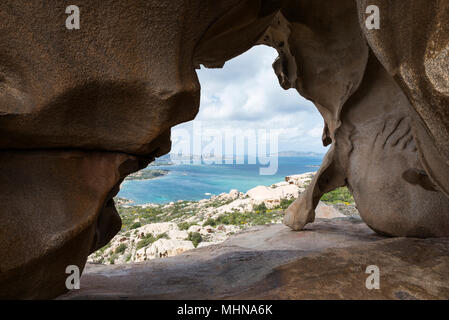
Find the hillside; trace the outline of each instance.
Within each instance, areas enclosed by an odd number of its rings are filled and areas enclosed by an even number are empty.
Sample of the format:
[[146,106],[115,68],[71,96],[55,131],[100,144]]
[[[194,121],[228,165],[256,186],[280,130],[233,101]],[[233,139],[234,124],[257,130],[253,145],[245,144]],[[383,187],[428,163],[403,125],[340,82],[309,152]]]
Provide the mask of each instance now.
[[[269,224],[281,224],[285,209],[303,192],[315,173],[311,172],[303,174],[286,177],[284,181],[268,186],[258,186],[244,193],[235,190],[198,201],[181,201],[160,205],[156,204],[136,205],[131,205],[124,199],[116,199],[118,210],[123,222],[122,230],[107,245],[91,255],[88,260],[92,263],[117,264],[136,262],[177,255],[191,249],[221,243],[233,235],[253,226]],[[357,215],[352,196],[346,188],[340,188],[325,195],[317,210],[317,217],[327,218],[342,217],[346,215]]]

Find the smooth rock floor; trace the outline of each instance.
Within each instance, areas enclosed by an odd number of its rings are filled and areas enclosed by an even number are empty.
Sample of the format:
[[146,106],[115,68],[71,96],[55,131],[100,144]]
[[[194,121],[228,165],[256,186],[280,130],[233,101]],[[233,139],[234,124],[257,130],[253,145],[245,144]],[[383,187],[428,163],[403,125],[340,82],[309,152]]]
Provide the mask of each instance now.
[[[281,224],[254,227],[236,235],[221,244],[188,251],[178,256],[125,265],[87,265],[80,282],[81,288],[62,295],[60,299],[449,299],[449,239],[386,238],[376,234],[357,218],[338,218],[329,220],[321,219],[307,226],[305,231],[296,232]],[[365,281],[370,275],[365,272],[368,265],[377,265],[380,271],[380,289],[366,289]]]

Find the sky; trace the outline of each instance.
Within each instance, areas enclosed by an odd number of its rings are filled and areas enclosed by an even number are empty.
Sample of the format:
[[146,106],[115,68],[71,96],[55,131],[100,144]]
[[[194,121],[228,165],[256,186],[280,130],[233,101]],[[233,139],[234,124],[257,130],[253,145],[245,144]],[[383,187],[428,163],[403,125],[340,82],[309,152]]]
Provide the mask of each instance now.
[[[269,129],[278,134],[278,151],[295,151],[325,153],[327,149],[322,146],[321,137],[324,123],[322,117],[312,103],[299,95],[295,89],[284,90],[280,86],[277,78],[272,68],[272,64],[277,56],[277,52],[272,48],[265,46],[256,46],[245,53],[229,61],[220,69],[208,69],[202,66],[197,72],[201,87],[200,111],[194,121],[201,124],[202,131],[201,135],[207,135],[207,129],[214,129],[223,132],[227,130],[235,131],[239,129],[248,130],[265,130],[269,135]],[[172,130],[172,137],[174,130],[183,129],[193,133],[193,125],[192,121],[175,126]]]

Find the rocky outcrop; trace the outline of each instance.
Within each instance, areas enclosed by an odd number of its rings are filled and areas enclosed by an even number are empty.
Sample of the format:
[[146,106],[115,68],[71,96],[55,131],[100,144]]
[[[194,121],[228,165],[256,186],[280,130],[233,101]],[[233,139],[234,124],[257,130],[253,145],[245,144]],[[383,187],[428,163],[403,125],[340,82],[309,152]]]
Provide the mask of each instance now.
[[286,199],[297,198],[303,189],[294,185],[287,184],[289,185],[284,185],[271,187],[261,186],[256,187],[246,192],[246,194],[253,204],[257,204],[264,203],[267,208],[272,208],[280,204],[281,199]]
[[[279,56],[273,66],[283,89],[293,88],[314,103],[324,118],[323,144],[332,145],[320,169],[308,188],[290,208],[284,222],[297,231],[314,220],[316,207],[322,194],[346,184],[353,192],[362,218],[377,232],[396,236],[435,237],[449,236],[449,165],[448,24],[448,1],[418,0],[412,2],[379,0],[296,0],[276,1],[260,0],[198,1],[149,1],[134,3],[122,0],[111,4],[79,0],[82,13],[82,27],[78,30],[65,30],[65,3],[46,5],[39,0],[23,1],[7,0],[0,3],[0,178],[0,194],[3,200],[0,215],[0,297],[39,298],[53,297],[64,291],[65,267],[72,263],[82,268],[89,253],[108,242],[121,227],[112,200],[125,176],[140,169],[170,149],[170,128],[179,123],[193,119],[198,111],[200,86],[195,71],[199,66],[218,67],[257,44],[270,45],[278,50]],[[381,30],[368,30],[364,25],[367,4],[379,6],[381,16]]]
[[[448,239],[385,238],[374,233],[360,219],[345,218],[330,220],[319,220],[307,226],[304,231],[294,232],[281,224],[255,227],[232,237],[221,244],[193,250],[174,257],[135,264],[109,266],[88,264],[80,282],[80,290],[74,290],[60,298],[65,299],[402,299],[449,299],[449,285],[447,281],[449,266]],[[369,274],[365,272],[370,264],[379,267],[379,289],[367,289],[366,284]]]
[[[61,151],[5,151],[0,153],[0,197],[2,206],[0,217],[1,232],[0,237],[0,297],[51,298],[65,290],[66,266],[73,265],[84,266],[87,255],[103,246],[120,230],[121,220],[115,209],[112,197],[114,192],[118,192],[118,185],[138,161],[133,157],[126,154],[101,152]],[[48,289],[42,291],[43,286]]]
[[[361,216],[369,226],[380,233],[396,236],[427,237],[449,236],[449,200],[446,186],[449,180],[449,159],[446,150],[449,133],[447,126],[448,95],[442,89],[448,76],[446,51],[448,40],[447,23],[440,20],[448,14],[448,4],[437,1],[417,1],[412,4],[387,1],[347,1],[293,1],[280,10],[279,17],[266,32],[276,37],[267,40],[270,45],[284,39],[278,35],[281,29],[288,29],[288,49],[279,49],[283,67],[274,65],[281,85],[294,88],[304,96],[313,101],[325,120],[323,143],[332,145],[317,174],[304,194],[290,208],[283,222],[298,231],[314,219],[314,210],[321,196],[330,190],[346,185],[352,190]],[[381,28],[369,30],[365,25],[367,5],[378,5],[380,10]],[[320,19],[313,19],[308,12],[320,12]],[[322,28],[322,21],[326,21],[328,28]],[[404,14],[408,19],[401,19]]]
[[172,256],[175,256],[189,250],[193,249],[194,247],[191,241],[180,240],[172,239],[160,239],[155,242],[148,248],[142,248],[136,252],[136,261],[143,261],[152,259],[156,258],[160,258]]
[[414,1],[410,3],[393,2],[385,0],[368,1],[364,0],[357,0],[359,19],[363,25],[364,11],[367,5],[377,5],[381,11],[383,16],[382,32],[361,28],[371,49],[387,72],[395,81],[408,100],[406,107],[406,112],[409,117],[421,164],[429,178],[439,191],[449,196],[449,96],[449,78],[448,71],[449,55],[449,4],[445,1]]
[[307,173],[293,175],[285,177],[285,180],[287,183],[296,185],[302,188],[304,188],[309,185],[315,173],[313,172],[309,172]]

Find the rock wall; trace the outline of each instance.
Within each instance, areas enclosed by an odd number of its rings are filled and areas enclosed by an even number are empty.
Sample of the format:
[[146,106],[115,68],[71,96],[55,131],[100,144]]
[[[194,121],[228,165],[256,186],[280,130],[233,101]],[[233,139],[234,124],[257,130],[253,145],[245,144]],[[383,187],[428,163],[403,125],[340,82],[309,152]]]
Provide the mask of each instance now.
[[195,71],[199,66],[218,67],[257,44],[271,45],[278,50],[279,56],[273,66],[283,88],[296,88],[300,94],[314,102],[324,119],[323,144],[333,144],[307,191],[290,207],[284,222],[296,230],[314,219],[314,209],[322,194],[339,186],[348,185],[353,192],[362,218],[376,231],[391,235],[423,237],[448,236],[449,194],[448,33],[449,2],[433,0],[400,1],[374,0],[368,3],[380,6],[381,30],[368,30],[364,27],[366,0],[295,0],[151,1],[125,0],[107,1],[77,0],[82,16],[80,30],[66,30],[65,4],[35,0],[7,0],[0,3],[0,179],[0,298],[51,298],[65,291],[66,266],[73,263],[82,269],[88,254],[108,242],[121,227],[112,199],[122,180],[170,149],[170,128],[179,123],[193,119],[198,111],[200,87]]
[[[310,187],[290,208],[284,219],[284,223],[296,230],[302,229],[305,224],[314,220],[314,209],[323,194],[339,186],[347,185],[353,193],[361,216],[370,227],[380,233],[395,236],[426,237],[449,236],[449,202],[447,188],[449,181],[449,158],[446,152],[449,139],[448,122],[448,61],[447,54],[449,38],[447,18],[449,13],[449,3],[442,1],[415,1],[411,4],[407,2],[379,1],[349,1],[291,1],[279,11],[279,19],[269,27],[277,30],[288,29],[288,49],[278,48],[280,55],[274,66],[282,87],[294,87],[304,96],[314,102],[324,119],[323,143],[332,145]],[[364,24],[368,16],[365,12],[368,5],[378,5],[380,12],[380,29],[368,29]],[[278,37],[267,42],[276,44],[282,38]],[[297,66],[293,73],[291,66]]]

